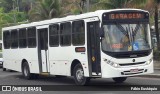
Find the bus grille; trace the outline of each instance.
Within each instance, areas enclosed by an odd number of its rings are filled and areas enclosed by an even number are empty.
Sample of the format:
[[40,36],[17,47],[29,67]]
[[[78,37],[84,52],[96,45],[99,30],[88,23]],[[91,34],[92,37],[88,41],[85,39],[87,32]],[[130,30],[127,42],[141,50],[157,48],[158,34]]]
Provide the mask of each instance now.
[[140,62],[136,63],[131,63],[119,64],[121,66],[125,66],[136,65],[145,64],[145,62]]

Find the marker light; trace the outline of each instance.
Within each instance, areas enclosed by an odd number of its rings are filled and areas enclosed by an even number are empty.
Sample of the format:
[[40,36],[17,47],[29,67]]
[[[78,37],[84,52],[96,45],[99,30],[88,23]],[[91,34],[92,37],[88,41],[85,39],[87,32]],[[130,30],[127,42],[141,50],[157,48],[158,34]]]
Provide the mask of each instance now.
[[152,61],[153,59],[148,60],[150,61],[146,61],[146,65],[149,65]]
[[104,59],[105,62],[113,67],[117,68],[121,66],[120,65],[116,63],[109,60]]

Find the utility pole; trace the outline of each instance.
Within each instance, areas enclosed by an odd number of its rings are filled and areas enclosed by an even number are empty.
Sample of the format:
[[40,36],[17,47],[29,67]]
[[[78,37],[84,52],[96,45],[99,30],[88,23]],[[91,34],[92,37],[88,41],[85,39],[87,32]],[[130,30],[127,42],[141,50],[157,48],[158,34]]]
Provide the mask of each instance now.
[[87,0],[87,12],[91,11],[90,10],[90,2],[91,1]]

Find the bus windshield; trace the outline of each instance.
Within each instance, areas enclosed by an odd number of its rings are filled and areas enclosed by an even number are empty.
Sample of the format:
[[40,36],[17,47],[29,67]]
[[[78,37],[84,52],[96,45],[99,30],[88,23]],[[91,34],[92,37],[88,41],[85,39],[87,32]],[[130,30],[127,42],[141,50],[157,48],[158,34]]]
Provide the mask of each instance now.
[[103,25],[104,33],[104,38],[102,40],[102,48],[104,51],[113,52],[120,52],[135,51],[148,50],[152,47],[151,46],[149,42],[149,24],[140,23],[134,24],[122,24],[116,23],[114,24],[105,24]]

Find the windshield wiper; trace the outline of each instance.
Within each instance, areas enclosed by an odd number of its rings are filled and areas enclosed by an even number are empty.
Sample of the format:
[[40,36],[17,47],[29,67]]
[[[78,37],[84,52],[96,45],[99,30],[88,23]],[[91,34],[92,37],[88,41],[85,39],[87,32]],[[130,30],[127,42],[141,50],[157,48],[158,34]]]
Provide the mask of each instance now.
[[137,32],[140,28],[140,23],[139,25],[138,23],[133,31],[133,26],[132,28],[132,32],[134,37],[137,33]]
[[116,23],[117,28],[119,28],[122,33],[126,36],[127,36],[128,40],[129,39],[129,35],[127,30],[126,32],[127,28],[126,30],[118,23]]

